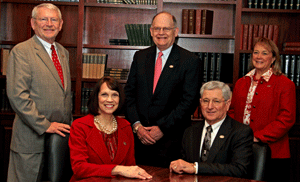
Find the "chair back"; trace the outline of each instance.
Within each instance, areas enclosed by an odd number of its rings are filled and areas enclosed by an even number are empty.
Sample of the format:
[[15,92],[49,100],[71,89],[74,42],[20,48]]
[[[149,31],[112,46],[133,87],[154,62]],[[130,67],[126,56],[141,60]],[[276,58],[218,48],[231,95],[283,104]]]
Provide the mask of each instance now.
[[69,147],[68,144],[69,134],[66,134],[66,137],[63,137],[57,134],[47,134],[46,141],[46,149],[45,156],[46,160],[44,169],[47,174],[47,180],[53,182],[62,182],[69,181],[73,173],[71,168],[70,159]]
[[260,181],[267,181],[268,171],[267,172],[268,167],[267,167],[271,158],[271,152],[270,148],[267,144],[259,142],[255,142],[254,144],[253,142],[253,162],[252,175],[252,179]]

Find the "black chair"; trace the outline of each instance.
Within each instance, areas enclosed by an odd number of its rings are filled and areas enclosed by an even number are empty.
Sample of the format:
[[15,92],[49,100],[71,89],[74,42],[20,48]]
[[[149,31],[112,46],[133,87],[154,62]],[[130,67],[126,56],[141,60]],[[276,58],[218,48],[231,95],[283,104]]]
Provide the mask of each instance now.
[[66,134],[66,137],[61,137],[60,135],[56,134],[47,134],[46,140],[45,163],[44,170],[45,172],[43,178],[44,180],[53,182],[62,182],[69,181],[73,173],[71,168],[70,159],[69,147],[68,144],[69,134]]
[[252,174],[252,179],[260,181],[267,181],[268,171],[268,167],[267,167],[271,158],[271,152],[270,148],[267,144],[260,142],[255,142],[253,145],[253,155]]

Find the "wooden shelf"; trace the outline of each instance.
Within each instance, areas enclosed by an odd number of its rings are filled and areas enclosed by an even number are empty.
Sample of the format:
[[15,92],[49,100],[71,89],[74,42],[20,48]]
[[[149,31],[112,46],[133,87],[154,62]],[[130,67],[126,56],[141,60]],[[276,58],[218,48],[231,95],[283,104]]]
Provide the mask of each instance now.
[[99,3],[84,3],[84,6],[91,7],[95,7],[112,8],[121,8],[138,9],[157,9],[157,6],[155,5],[147,5],[137,4],[139,5],[135,4],[115,4]]
[[201,35],[197,34],[178,34],[178,38],[192,38],[207,39],[235,39],[235,36],[229,35],[203,35],[199,34]]
[[1,0],[1,3],[11,3],[26,4],[35,4],[48,3],[52,3],[56,5],[61,5],[74,6],[78,6],[79,3],[77,2],[67,2],[51,1],[45,1],[29,0]]
[[221,1],[213,0],[183,0],[185,1],[181,0],[163,0],[164,3],[173,3],[188,4],[218,4],[231,5],[236,4],[236,1],[232,0],[227,1],[223,0],[224,1],[220,0]]
[[242,12],[257,13],[300,13],[300,10],[296,10],[284,9],[266,9],[250,8],[242,8]]
[[150,46],[130,46],[114,45],[96,45],[88,44],[84,44],[83,47],[84,48],[100,49],[109,49],[124,50],[139,50],[144,49]]

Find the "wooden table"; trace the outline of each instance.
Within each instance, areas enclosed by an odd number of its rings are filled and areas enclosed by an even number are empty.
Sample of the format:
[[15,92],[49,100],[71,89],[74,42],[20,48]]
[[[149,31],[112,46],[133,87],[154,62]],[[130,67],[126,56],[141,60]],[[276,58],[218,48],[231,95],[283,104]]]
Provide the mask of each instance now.
[[258,182],[258,181],[246,179],[232,177],[224,176],[208,176],[198,175],[182,174],[182,175],[174,173],[170,173],[168,168],[164,168],[149,166],[139,166],[145,170],[154,177],[150,180],[144,180],[128,178],[123,177],[119,176],[111,178],[95,177],[91,178],[83,179],[77,182],[133,182],[142,181],[161,182],[230,182]]

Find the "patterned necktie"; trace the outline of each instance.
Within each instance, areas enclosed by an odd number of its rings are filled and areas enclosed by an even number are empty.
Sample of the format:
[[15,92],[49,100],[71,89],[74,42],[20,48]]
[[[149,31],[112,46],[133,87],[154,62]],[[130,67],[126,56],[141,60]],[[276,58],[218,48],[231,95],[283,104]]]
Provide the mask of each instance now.
[[203,143],[201,154],[201,158],[202,162],[208,161],[207,160],[210,148],[211,140],[211,136],[212,128],[210,124],[206,129],[207,130],[205,136]]
[[57,71],[62,83],[63,87],[64,87],[63,73],[62,70],[61,65],[58,58],[54,45],[51,45],[52,55],[52,60],[55,66]]
[[163,54],[162,52],[159,52],[158,58],[157,58],[155,66],[154,76],[153,89],[153,93],[154,93],[156,86],[162,70],[162,58],[161,58]]

